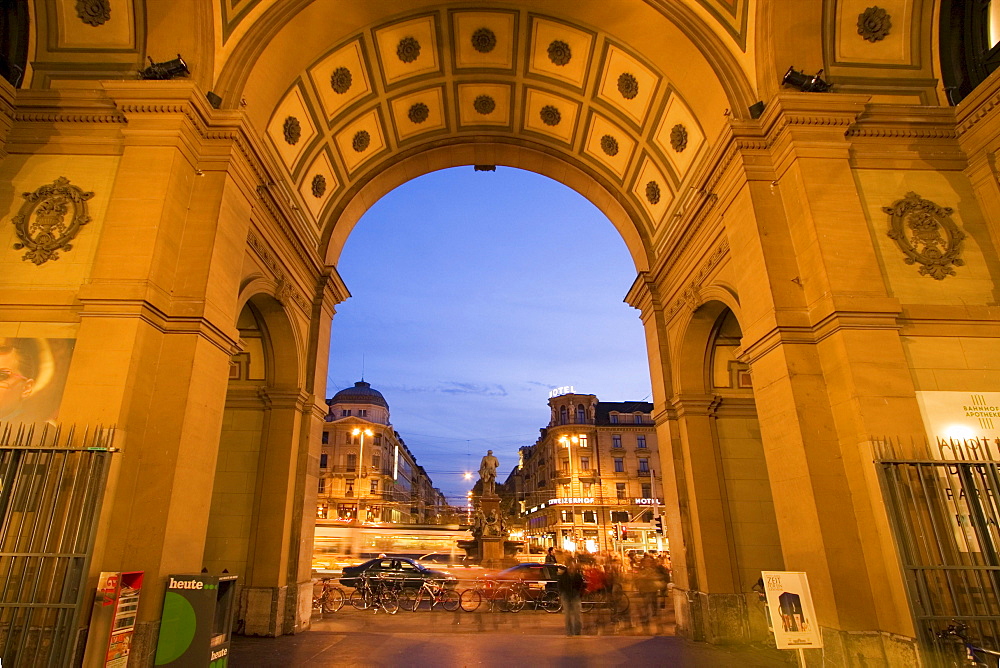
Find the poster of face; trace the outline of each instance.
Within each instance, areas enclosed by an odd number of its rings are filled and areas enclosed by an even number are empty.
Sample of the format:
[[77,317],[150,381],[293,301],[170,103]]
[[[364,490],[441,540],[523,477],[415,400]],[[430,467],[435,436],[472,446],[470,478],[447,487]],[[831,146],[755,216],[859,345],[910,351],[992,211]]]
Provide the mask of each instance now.
[[819,625],[817,621],[805,572],[784,572],[764,571],[762,573],[768,608],[778,649],[821,648],[823,644]]
[[54,423],[57,418],[75,342],[75,339],[53,338],[0,338],[0,422],[19,423]]

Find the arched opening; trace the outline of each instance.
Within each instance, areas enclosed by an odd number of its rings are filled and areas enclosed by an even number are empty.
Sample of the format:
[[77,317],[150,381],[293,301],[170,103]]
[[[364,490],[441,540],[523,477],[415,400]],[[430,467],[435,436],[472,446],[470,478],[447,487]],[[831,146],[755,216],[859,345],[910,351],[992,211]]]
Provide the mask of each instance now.
[[[693,635],[704,636],[711,641],[739,640],[764,639],[769,631],[753,589],[763,570],[782,570],[784,563],[767,466],[755,404],[751,370],[740,358],[742,330],[735,312],[723,302],[711,301],[697,308],[688,323],[681,347],[678,388],[679,426],[693,476],[685,493],[697,502],[689,507],[685,532],[691,532],[694,547],[686,556],[686,581],[679,582],[687,601],[703,609],[682,621]],[[707,617],[711,608],[728,609],[741,621],[737,624],[697,627],[702,614]]]
[[[286,514],[295,512],[293,492],[299,472],[297,465],[302,402],[299,389],[299,345],[281,304],[269,295],[255,294],[244,304],[236,324],[239,332],[239,351],[232,356],[205,544],[204,565],[212,573],[240,573],[242,589],[241,616],[248,634],[273,635],[290,632],[291,616],[284,615],[284,605],[295,605],[294,566],[299,557],[295,528],[290,535]],[[277,608],[256,598],[281,599]]]

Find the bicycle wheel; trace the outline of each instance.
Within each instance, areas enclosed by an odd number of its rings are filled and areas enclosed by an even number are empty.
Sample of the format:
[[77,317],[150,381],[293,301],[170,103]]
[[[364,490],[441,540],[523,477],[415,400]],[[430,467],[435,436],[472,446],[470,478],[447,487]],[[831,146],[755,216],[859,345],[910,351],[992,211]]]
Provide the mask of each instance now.
[[518,613],[526,606],[526,599],[523,593],[519,589],[511,588],[505,597],[504,604],[507,612]]
[[561,611],[562,606],[559,594],[553,591],[548,591],[543,594],[542,599],[539,599],[539,604],[547,613],[557,613]]
[[399,602],[398,595],[392,590],[384,589],[378,596],[378,606],[384,611],[389,614],[396,614],[399,609]]
[[360,610],[365,610],[368,606],[370,602],[365,590],[361,589],[355,589],[351,594],[349,601],[354,608]]
[[409,611],[415,611],[419,590],[411,587],[405,587],[398,592],[399,606],[402,610]]
[[613,612],[617,614],[621,614],[627,611],[630,606],[630,599],[626,594],[622,593],[613,595],[610,602],[610,606]]
[[582,600],[581,603],[581,610],[583,613],[587,613],[591,612],[596,608],[597,602],[593,600]]
[[472,589],[465,589],[460,595],[460,605],[463,610],[467,612],[475,612],[480,606],[483,599],[482,595],[478,590]]
[[441,592],[439,600],[445,611],[453,612],[459,609],[461,603],[459,594],[456,590],[448,588]]
[[434,597],[425,587],[417,591],[416,598],[413,605],[413,611],[417,611],[423,608],[430,610],[433,608],[435,602]]
[[323,612],[329,612],[334,613],[340,610],[344,606],[345,598],[343,590],[336,586],[332,586],[325,591],[323,597],[322,606]]

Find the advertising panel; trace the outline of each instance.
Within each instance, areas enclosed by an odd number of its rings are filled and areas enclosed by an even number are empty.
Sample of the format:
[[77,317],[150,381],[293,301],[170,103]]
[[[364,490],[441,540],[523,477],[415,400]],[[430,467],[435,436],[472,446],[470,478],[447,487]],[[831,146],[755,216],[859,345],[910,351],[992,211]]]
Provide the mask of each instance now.
[[32,423],[43,422],[54,423],[58,415],[58,410],[65,386],[75,340],[59,338],[0,338],[0,422]]
[[822,648],[823,644],[805,572],[786,572],[762,571],[768,610],[775,636],[777,648],[782,649]]

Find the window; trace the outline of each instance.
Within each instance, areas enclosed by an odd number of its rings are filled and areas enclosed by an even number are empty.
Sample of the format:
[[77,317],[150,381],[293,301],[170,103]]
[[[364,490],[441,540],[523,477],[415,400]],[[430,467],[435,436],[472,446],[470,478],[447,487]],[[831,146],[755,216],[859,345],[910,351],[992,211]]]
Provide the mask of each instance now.
[[338,510],[338,518],[343,519],[357,519],[357,506],[354,504],[339,504],[337,508]]
[[585,470],[585,471],[590,469],[590,456],[585,456],[580,458],[580,466],[581,470]]
[[574,522],[573,510],[561,510],[561,522]]
[[610,417],[610,423],[613,424],[618,424],[619,422],[619,418],[618,414],[610,414],[609,419]]
[[651,483],[643,483],[641,486],[641,494],[642,498],[647,499],[652,499],[651,488]]
[[562,486],[562,494],[563,498],[571,496],[571,490],[570,485],[566,484],[565,484],[563,485]]
[[344,442],[347,444],[351,444],[353,439],[351,433],[348,432],[344,434],[345,436]]
[[374,452],[372,455],[372,465],[373,469],[378,470],[381,468],[381,452]]
[[577,406],[576,413],[576,422],[581,424],[586,422],[586,414],[584,406],[582,404]]
[[614,472],[620,473],[625,471],[623,458],[617,456],[614,460]]
[[648,458],[638,458],[638,469],[640,473],[648,473],[649,469]]
[[374,442],[377,446],[382,444],[382,434],[380,433],[376,433],[374,438]]
[[354,496],[354,480],[349,480],[344,484],[346,485],[345,496],[350,497]]
[[629,522],[630,518],[628,511],[611,511],[611,521],[615,523],[625,523]]
[[329,442],[329,432],[325,431],[322,434],[321,440],[322,444],[328,444]]
[[583,522],[586,523],[592,523],[596,524],[597,521],[596,512],[592,510],[587,510],[582,512]]
[[593,487],[592,483],[584,483],[582,487],[584,496],[588,497],[592,495],[592,487]]
[[348,453],[346,456],[346,464],[347,470],[352,471],[356,469],[357,465],[357,453]]
[[587,435],[583,434],[579,434],[579,447],[583,448],[587,448],[588,446],[588,439]]
[[616,495],[618,500],[624,500],[626,497],[626,483],[616,483]]
[[647,448],[646,437],[645,435],[637,435],[637,448],[643,449]]
[[325,493],[326,484],[326,479],[322,477],[318,478],[318,493],[322,494]]
[[561,466],[560,470],[563,471],[569,471],[569,459],[565,459],[561,461]]
[[342,417],[346,417],[351,416],[351,410],[349,409],[342,409],[341,414]]
[[363,417],[367,417],[367,410],[365,409],[359,409],[358,412],[358,416]]
[[565,405],[560,408],[560,424],[568,424],[568,411]]
[[320,455],[320,468],[327,468],[328,464],[328,456],[325,452]]
[[633,419],[635,424],[642,424],[642,414],[637,412],[638,413],[634,413]]
[[622,442],[621,435],[615,433],[612,437],[612,448],[622,448]]
[[379,483],[380,482],[376,479],[372,479],[370,485],[370,494],[374,494],[378,493]]

